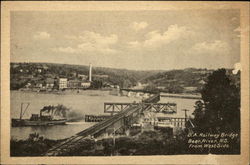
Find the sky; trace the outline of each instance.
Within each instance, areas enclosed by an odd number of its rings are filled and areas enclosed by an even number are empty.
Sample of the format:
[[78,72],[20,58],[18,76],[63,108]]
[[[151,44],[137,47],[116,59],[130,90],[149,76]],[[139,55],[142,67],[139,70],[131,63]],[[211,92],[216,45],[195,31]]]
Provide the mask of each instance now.
[[240,61],[240,14],[238,10],[226,10],[192,10],[140,11],[34,11],[19,11],[11,12],[11,32],[10,36],[11,50],[11,62],[42,62],[72,64],[87,65],[90,63],[94,66],[131,69],[136,70],[164,70],[190,68],[190,67],[215,69],[224,67],[231,68]]

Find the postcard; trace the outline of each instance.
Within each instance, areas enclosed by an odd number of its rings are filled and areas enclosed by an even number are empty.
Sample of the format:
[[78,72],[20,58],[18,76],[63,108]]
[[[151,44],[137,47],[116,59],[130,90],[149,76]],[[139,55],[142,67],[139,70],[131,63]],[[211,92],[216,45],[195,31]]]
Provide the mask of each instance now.
[[241,165],[249,163],[249,2],[197,2],[129,1],[109,2],[99,1],[71,2],[67,1],[55,2],[50,1],[24,2],[4,1],[1,7],[1,140],[1,163],[6,164],[224,164]]

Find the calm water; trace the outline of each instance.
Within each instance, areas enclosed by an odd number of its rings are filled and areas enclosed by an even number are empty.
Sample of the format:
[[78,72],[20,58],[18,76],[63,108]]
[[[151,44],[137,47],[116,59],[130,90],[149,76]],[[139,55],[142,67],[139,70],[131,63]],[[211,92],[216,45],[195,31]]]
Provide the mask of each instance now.
[[195,102],[198,100],[192,99],[187,99],[177,98],[161,97],[160,101],[158,102],[163,103],[168,103],[166,102],[176,103],[177,105],[177,113],[171,116],[176,117],[183,117],[184,119],[185,115],[185,112],[181,110],[186,109],[190,111],[187,111],[187,116],[192,116],[193,110],[194,112],[194,108]]
[[[58,94],[39,93],[31,92],[11,91],[11,118],[19,118],[20,110],[20,106],[22,102],[29,102],[30,105],[25,114],[23,118],[29,118],[32,113],[39,113],[40,109],[44,106],[49,105],[53,105],[62,104],[70,108],[71,110],[83,115],[86,114],[104,114],[103,106],[104,102],[127,102],[140,101],[141,98],[121,96],[114,96],[109,94],[109,91],[95,91],[87,90],[85,91],[81,91],[81,93],[71,92],[58,95]],[[11,134],[12,138],[19,139],[26,139],[30,134],[35,132],[47,138],[54,139],[61,139],[69,137],[91,126],[96,123],[74,122],[65,125],[61,125],[42,127],[17,127],[11,128]],[[185,99],[173,98],[162,97],[160,102],[173,102],[177,103],[178,113],[174,116],[185,117],[184,112],[180,109],[188,109],[193,110],[193,107],[196,100],[189,99]],[[189,111],[188,114],[191,115],[192,111]]]
[[[122,96],[124,97],[114,96],[109,94],[109,91],[97,91],[87,90],[80,93],[70,92],[62,94],[57,94],[39,93],[31,92],[11,91],[11,118],[19,118],[20,112],[21,103],[27,102],[31,103],[25,114],[22,118],[30,118],[31,114],[34,113],[39,114],[40,110],[43,106],[49,105],[53,105],[62,104],[70,108],[70,109],[78,114],[84,115],[85,114],[104,114],[103,106],[104,102],[128,102],[139,101],[139,98]],[[42,127],[15,127],[11,129],[11,136],[16,139],[25,139],[32,133],[36,132],[43,136],[47,138],[54,139],[60,139],[69,137],[89,127],[95,123],[76,122],[72,122],[65,125],[61,125]]]

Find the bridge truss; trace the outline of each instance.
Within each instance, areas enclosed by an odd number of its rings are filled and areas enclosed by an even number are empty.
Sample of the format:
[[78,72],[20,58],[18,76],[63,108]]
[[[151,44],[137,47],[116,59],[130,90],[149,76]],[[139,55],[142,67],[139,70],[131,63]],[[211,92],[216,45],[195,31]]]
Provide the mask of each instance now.
[[142,111],[148,110],[150,111],[160,113],[158,112],[169,113],[177,113],[177,104],[175,103],[104,103],[104,113],[109,113],[113,114],[118,113],[128,108],[128,107],[135,106],[140,106],[142,109]]

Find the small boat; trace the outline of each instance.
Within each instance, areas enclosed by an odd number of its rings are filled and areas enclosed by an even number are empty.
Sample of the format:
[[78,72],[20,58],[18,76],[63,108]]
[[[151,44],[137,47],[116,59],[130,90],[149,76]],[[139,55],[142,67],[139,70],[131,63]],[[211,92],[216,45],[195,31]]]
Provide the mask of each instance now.
[[12,127],[27,126],[42,126],[55,125],[59,125],[66,124],[67,119],[66,118],[66,111],[68,111],[68,110],[65,106],[61,105],[53,106],[47,106],[43,107],[40,111],[40,115],[38,114],[32,114],[30,118],[31,119],[24,119],[22,118],[26,111],[29,105],[29,102],[23,112],[23,102],[21,105],[20,119],[12,119],[11,121]]

